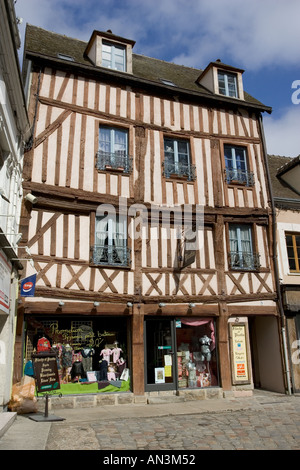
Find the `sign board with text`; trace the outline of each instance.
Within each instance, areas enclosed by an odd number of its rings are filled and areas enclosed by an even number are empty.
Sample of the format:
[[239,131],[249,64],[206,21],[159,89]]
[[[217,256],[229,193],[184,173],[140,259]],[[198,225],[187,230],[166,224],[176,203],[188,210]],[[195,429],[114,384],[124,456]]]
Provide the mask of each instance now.
[[33,365],[34,371],[34,375],[36,382],[36,386],[37,392],[43,392],[54,391],[60,389],[60,384],[58,372],[57,358],[55,353],[40,353],[32,356]]
[[232,384],[250,384],[250,376],[249,353],[248,349],[247,326],[245,323],[229,323],[230,331],[230,344],[231,354],[232,376]]

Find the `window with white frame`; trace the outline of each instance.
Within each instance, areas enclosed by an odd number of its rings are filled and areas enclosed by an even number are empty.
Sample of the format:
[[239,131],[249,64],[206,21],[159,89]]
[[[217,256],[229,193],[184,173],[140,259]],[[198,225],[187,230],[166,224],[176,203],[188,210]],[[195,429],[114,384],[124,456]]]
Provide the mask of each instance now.
[[225,177],[227,183],[236,183],[243,184],[247,186],[252,186],[254,183],[254,177],[253,172],[248,170],[248,164],[247,151],[245,147],[240,146],[228,145],[224,145],[225,169]]
[[128,266],[130,261],[127,237],[127,218],[124,216],[116,214],[117,215],[107,215],[96,217],[95,232],[95,244],[93,248],[92,259],[93,263],[97,265],[109,265]]
[[164,138],[164,174],[167,179],[173,175],[186,178],[189,180],[195,180],[195,169],[194,165],[191,165],[190,158],[190,150],[189,141],[180,139]]
[[236,74],[221,70],[218,70],[218,79],[219,93],[226,96],[231,97],[238,98],[237,78]]
[[290,272],[299,273],[300,271],[300,233],[287,233],[285,234],[289,268]]
[[102,66],[105,67],[120,71],[126,71],[126,50],[125,46],[119,45],[120,44],[111,43],[103,41],[102,46]]
[[123,171],[124,173],[128,173],[131,171],[132,159],[128,154],[128,131],[123,129],[103,126],[99,131],[99,146],[97,156],[97,167],[99,170],[116,169]]
[[250,225],[229,224],[229,234],[230,254],[229,252],[230,265],[232,269],[243,270],[248,270],[257,269],[259,266],[259,255],[253,252],[252,231],[252,226]]

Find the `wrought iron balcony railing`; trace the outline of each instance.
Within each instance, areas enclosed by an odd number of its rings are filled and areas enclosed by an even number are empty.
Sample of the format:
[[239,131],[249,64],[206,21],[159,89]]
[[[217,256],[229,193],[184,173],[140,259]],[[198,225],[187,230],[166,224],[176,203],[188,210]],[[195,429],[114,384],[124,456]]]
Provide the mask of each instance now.
[[254,173],[250,171],[237,169],[227,169],[229,168],[225,169],[225,178],[227,183],[238,183],[243,184],[247,186],[253,186],[254,184]]
[[236,251],[238,252],[230,252],[229,255],[229,262],[232,269],[239,270],[255,270],[259,269],[260,265],[260,255],[256,253],[242,252]]
[[127,174],[131,173],[132,169],[132,157],[129,157],[126,153],[122,152],[118,152],[112,153],[108,152],[98,151],[97,156],[96,166],[98,170],[102,170],[113,169],[122,171]]
[[91,260],[93,264],[98,265],[107,265],[129,267],[131,261],[130,256],[131,250],[125,246],[119,246],[121,247],[107,245],[103,246],[97,245],[92,246],[92,258]]
[[196,178],[196,172],[195,165],[193,165],[186,163],[179,162],[175,163],[173,162],[169,162],[165,160],[163,163],[164,173],[165,178],[169,178],[174,175],[175,176],[183,178],[188,178],[186,179],[193,182]]

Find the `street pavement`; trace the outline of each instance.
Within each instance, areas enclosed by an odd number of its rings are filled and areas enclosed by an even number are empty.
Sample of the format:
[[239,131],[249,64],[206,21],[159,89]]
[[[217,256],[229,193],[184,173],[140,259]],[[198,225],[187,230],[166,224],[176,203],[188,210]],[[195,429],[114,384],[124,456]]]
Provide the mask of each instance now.
[[[300,395],[291,396],[269,392],[256,391],[252,397],[201,400],[173,403],[143,405],[139,404],[53,410],[49,411],[49,416],[60,421],[45,422],[32,420],[28,415],[18,415],[12,424],[0,439],[0,450],[76,450],[80,451],[89,450],[106,451],[103,455],[119,459],[120,453],[128,451],[148,451],[148,456],[161,451],[171,453],[178,451],[188,451],[190,460],[194,452],[204,450],[300,450]],[[130,462],[110,461],[101,462],[108,464],[121,464]],[[107,454],[108,450],[114,453]]]

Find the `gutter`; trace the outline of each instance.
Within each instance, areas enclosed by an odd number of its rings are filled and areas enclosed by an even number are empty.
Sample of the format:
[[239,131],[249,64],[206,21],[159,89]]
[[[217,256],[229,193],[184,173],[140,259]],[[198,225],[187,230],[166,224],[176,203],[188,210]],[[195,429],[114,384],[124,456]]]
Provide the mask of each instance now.
[[265,138],[262,121],[262,116],[260,113],[259,118],[259,124],[262,142],[263,152],[269,188],[272,214],[272,222],[273,244],[273,257],[275,274],[275,278],[277,294],[277,302],[280,314],[281,323],[281,327],[283,346],[284,360],[286,380],[287,381],[288,395],[292,395],[291,388],[291,379],[289,367],[288,354],[287,342],[286,333],[286,319],[284,314],[283,303],[280,284],[279,279],[279,273],[277,253],[277,245],[276,241],[277,237],[277,231],[276,212],[274,200],[271,180],[268,163],[266,145]]

